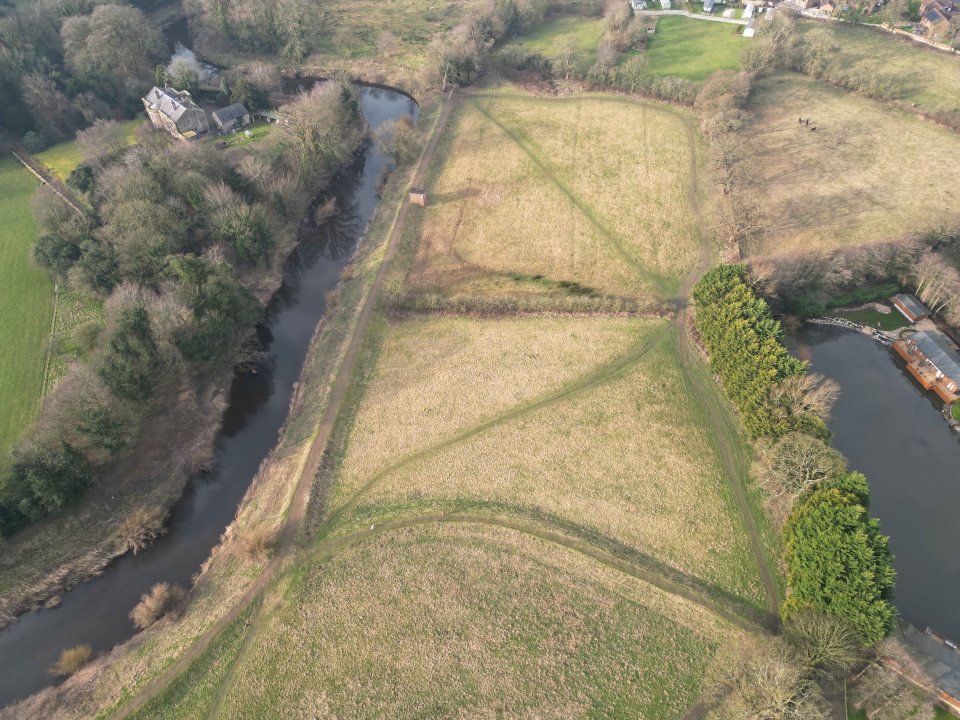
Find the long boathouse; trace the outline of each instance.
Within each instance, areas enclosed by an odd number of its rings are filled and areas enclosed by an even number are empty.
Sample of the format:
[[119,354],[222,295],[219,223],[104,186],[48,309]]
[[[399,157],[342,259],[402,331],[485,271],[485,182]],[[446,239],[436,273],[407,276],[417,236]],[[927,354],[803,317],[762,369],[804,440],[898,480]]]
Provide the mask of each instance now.
[[925,389],[932,390],[947,404],[958,401],[960,385],[960,356],[956,348],[946,336],[935,330],[927,331],[923,330],[898,340],[893,345],[894,349],[907,363],[907,369]]

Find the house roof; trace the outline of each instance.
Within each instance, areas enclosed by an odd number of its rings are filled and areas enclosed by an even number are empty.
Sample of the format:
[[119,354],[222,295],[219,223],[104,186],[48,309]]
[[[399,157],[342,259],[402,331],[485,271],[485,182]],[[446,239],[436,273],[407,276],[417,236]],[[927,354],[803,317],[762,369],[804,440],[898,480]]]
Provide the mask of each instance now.
[[941,22],[947,22],[946,18],[940,11],[936,9],[932,9],[924,15],[924,19],[928,22],[932,24],[937,24]]
[[214,119],[221,123],[240,118],[249,113],[244,104],[240,103],[235,103],[226,107],[218,109],[212,113]]
[[175,122],[179,120],[187,110],[203,111],[193,101],[189,93],[180,91],[170,88],[161,89],[154,86],[143,99],[145,104],[149,106],[151,110],[155,110],[166,116]]
[[910,338],[937,369],[952,380],[960,383],[960,355],[956,352],[946,336],[939,332],[933,332],[919,331]]
[[916,317],[922,317],[930,314],[929,310],[912,294],[903,293],[896,295],[895,300],[905,307],[910,313]]

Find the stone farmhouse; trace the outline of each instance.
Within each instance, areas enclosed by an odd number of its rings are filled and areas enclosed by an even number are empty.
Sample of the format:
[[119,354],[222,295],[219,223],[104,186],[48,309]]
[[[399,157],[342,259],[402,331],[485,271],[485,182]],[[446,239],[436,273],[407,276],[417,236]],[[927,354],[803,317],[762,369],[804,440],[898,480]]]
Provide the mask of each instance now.
[[162,129],[178,139],[189,141],[197,139],[209,131],[209,125],[205,111],[194,102],[189,92],[166,88],[153,87],[142,100],[151,122],[158,129]]

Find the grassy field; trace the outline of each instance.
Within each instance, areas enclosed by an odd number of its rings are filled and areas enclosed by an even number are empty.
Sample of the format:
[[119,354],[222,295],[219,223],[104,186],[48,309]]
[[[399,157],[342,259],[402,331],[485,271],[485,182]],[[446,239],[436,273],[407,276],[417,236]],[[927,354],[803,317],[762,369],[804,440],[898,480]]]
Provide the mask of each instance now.
[[679,718],[698,693],[699,682],[714,649],[734,635],[732,630],[696,606],[680,601],[640,581],[622,575],[578,553],[517,532],[495,527],[427,525],[360,540],[300,568],[264,604],[269,606],[211,714],[220,717],[272,717],[281,705],[290,717],[542,717],[619,717]]
[[846,23],[815,23],[807,21],[799,23],[798,28],[805,33],[821,27],[831,34],[839,50],[831,55],[831,62],[850,67],[864,60],[878,61],[884,74],[897,78],[900,93],[898,99],[907,104],[915,103],[922,112],[941,111],[960,113],[960,58],[918,46],[885,32]]
[[741,54],[749,41],[736,33],[737,25],[698,20],[681,16],[666,16],[658,20],[654,37],[650,39],[647,52],[651,71],[656,75],[677,77],[695,81],[704,80],[717,70],[742,70]]
[[575,67],[581,72],[586,72],[595,63],[597,50],[603,34],[603,21],[599,18],[565,15],[560,15],[551,18],[528,33],[520,35],[506,43],[503,47],[518,47],[527,52],[537,53],[555,62],[560,58],[561,52],[568,47],[573,50]]
[[[303,538],[250,613],[225,627],[204,650],[184,659],[171,682],[136,718],[278,717],[613,717],[682,718],[700,695],[704,671],[721,645],[769,620],[758,564],[734,490],[743,447],[732,422],[716,422],[717,389],[664,313],[569,311],[562,303],[563,280],[663,301],[697,260],[696,188],[690,187],[699,145],[680,114],[653,104],[594,97],[555,102],[515,95],[467,99],[436,158],[427,208],[411,208],[397,275],[386,280],[448,298],[470,292],[497,300],[519,292],[541,293],[544,305],[535,312],[514,309],[420,314],[388,305],[372,317],[317,476]],[[182,619],[138,637],[98,679],[97,692],[122,705],[126,687],[148,681],[225,610],[264,565],[235,550],[244,530],[280,522],[329,386],[308,373],[306,391],[277,453],[255,483],[223,550],[215,554]],[[333,306],[337,331],[341,309],[357,306],[350,289],[375,266],[376,252],[347,274],[344,299]],[[410,179],[389,191],[398,203]]]
[[11,445],[22,430],[35,416],[42,391],[47,343],[50,331],[53,306],[53,289],[47,273],[32,262],[31,250],[37,231],[31,210],[31,201],[38,185],[34,176],[9,155],[0,158],[0,301],[0,315],[4,320],[0,331],[0,396],[3,400],[0,416],[0,464],[7,464]]
[[[723,479],[718,457],[702,427],[704,420],[679,371],[672,328],[664,321],[612,319],[547,320],[530,318],[518,321],[420,320],[400,324],[388,335],[354,427],[333,506],[335,512],[347,502],[339,533],[403,515],[477,508],[547,519],[578,533],[597,534],[650,556],[715,588],[761,606],[763,596],[742,528]],[[578,366],[581,377],[565,381]],[[496,356],[496,370],[486,365]]]
[[556,292],[597,293],[646,299],[676,287],[677,279],[691,267],[696,256],[696,232],[689,202],[691,148],[683,116],[663,106],[593,95],[566,100],[545,100],[522,95],[484,96],[463,105],[427,184],[432,197],[418,227],[413,227],[417,252],[409,278],[414,291],[455,296],[505,296]]
[[[750,108],[753,116],[741,132],[751,146],[744,166],[747,178],[745,192],[758,198],[763,221],[765,241],[753,253],[771,254],[832,249],[839,246],[889,240],[960,220],[960,209],[955,202],[953,189],[960,184],[960,136],[903,112],[798,75],[782,74],[760,79],[751,95]],[[809,117],[817,132],[796,123],[799,116]]]
[[[69,140],[50,147],[35,155],[36,159],[45,165],[54,176],[65,182],[71,173],[83,160],[80,150],[75,140]],[[134,133],[137,127],[145,121],[141,117],[121,123],[126,133],[128,144],[133,144],[135,137]]]

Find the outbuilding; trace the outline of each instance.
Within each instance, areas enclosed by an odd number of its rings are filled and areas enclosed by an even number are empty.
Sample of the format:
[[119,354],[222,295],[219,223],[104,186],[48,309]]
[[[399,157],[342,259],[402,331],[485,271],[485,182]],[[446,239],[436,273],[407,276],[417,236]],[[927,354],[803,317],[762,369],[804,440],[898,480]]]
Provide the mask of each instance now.
[[220,132],[227,132],[250,124],[251,120],[250,114],[244,104],[240,103],[235,103],[217,110],[212,113],[212,118],[214,123]]
[[427,201],[427,193],[425,189],[420,187],[410,187],[409,198],[411,203],[425,208]]
[[930,312],[914,295],[907,293],[902,293],[895,296],[893,300],[893,304],[901,314],[903,314],[912,324],[930,316]]

